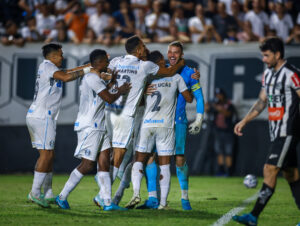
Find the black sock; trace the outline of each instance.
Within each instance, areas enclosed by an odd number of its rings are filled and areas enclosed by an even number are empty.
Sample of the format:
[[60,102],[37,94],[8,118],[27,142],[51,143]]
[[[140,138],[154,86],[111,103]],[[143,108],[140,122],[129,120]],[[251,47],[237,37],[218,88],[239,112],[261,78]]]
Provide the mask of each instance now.
[[300,179],[294,182],[290,183],[289,183],[292,193],[293,196],[295,201],[298,208],[299,210],[300,208]]
[[259,193],[259,196],[253,209],[251,213],[253,216],[258,217],[259,215],[262,211],[266,205],[273,194],[274,193],[274,189],[270,187],[264,183]]

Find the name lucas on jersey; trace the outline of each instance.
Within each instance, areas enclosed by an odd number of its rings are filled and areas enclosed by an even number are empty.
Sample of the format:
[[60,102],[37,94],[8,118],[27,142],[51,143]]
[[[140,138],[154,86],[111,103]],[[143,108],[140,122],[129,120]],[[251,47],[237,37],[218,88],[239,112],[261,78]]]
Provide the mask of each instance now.
[[169,82],[163,82],[161,83],[153,84],[153,88],[166,87],[171,87],[171,83]]

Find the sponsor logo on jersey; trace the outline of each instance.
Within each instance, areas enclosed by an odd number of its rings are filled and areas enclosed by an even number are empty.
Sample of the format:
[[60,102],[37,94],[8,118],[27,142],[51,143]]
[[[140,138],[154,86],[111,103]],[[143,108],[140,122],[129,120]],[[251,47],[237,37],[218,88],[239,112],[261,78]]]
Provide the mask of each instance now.
[[278,155],[276,154],[271,154],[269,157],[269,159],[273,159],[278,157]]
[[164,123],[164,119],[155,120],[151,119],[145,119],[144,122],[144,124],[152,123],[157,124]]
[[269,103],[282,103],[284,98],[284,96],[282,95],[268,95],[268,99]]
[[269,115],[269,119],[270,121],[274,121],[281,120],[283,118],[284,112],[284,107],[269,107],[268,109]]

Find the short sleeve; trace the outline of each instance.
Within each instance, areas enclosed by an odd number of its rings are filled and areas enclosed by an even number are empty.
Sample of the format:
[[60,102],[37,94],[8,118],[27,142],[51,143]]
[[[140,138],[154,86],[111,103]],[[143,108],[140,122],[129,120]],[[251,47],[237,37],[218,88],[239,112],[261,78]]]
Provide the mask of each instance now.
[[45,70],[49,78],[53,78],[53,76],[55,72],[61,70],[53,64],[51,63],[47,63],[46,66]]
[[299,90],[300,88],[300,82],[299,73],[294,72],[292,76],[290,78],[290,84],[292,88],[292,89],[297,90]]
[[110,61],[110,62],[108,66],[108,69],[112,70],[113,72],[116,68],[117,64],[119,61],[120,57],[116,57],[114,58]]
[[159,66],[150,61],[147,61],[143,62],[143,68],[146,75],[156,75],[159,70]]
[[85,75],[84,78],[86,81],[88,85],[92,90],[98,94],[102,91],[107,88],[104,81],[98,77],[98,75],[93,73],[89,73]]
[[180,93],[181,93],[188,89],[183,78],[178,74],[175,75],[177,80],[178,85],[178,89]]

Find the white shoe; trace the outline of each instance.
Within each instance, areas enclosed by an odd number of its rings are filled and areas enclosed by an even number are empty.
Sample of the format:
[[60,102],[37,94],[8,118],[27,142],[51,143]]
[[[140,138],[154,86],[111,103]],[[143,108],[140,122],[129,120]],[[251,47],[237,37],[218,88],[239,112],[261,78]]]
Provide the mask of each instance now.
[[141,202],[141,200],[140,196],[133,196],[131,200],[125,207],[125,208],[130,209],[132,209]]
[[157,209],[160,210],[169,210],[170,209],[168,205],[164,206],[160,204]]

